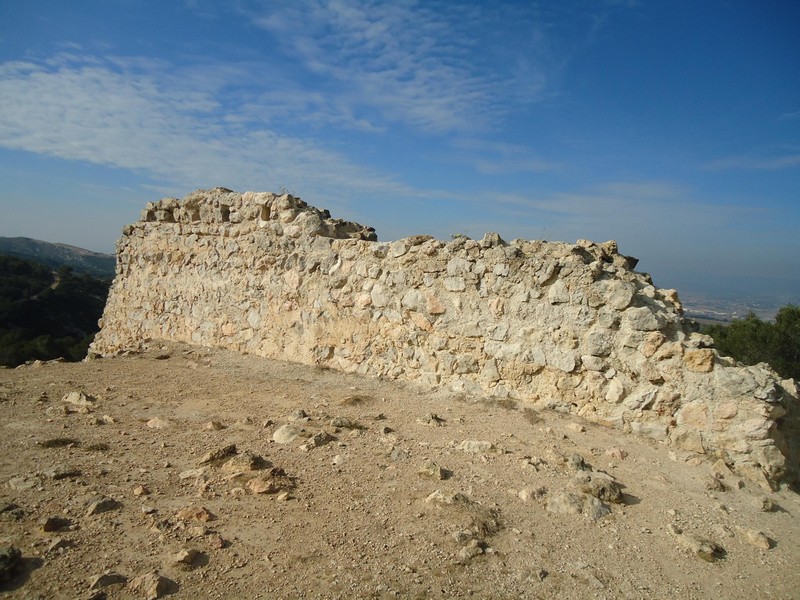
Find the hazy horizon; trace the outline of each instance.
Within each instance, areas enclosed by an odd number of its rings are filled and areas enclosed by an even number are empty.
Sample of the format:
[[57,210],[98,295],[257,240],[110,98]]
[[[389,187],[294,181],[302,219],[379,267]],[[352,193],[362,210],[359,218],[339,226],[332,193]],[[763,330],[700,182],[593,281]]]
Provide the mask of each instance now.
[[739,4],[710,1],[679,5],[615,1],[543,3],[465,1],[460,3],[376,2],[348,0],[240,1],[224,5],[206,0],[165,3],[110,0],[83,11],[69,3],[44,0],[0,6],[0,174],[5,184],[0,199],[0,236],[24,236],[111,253],[123,225],[136,221],[145,202],[219,185],[239,191],[277,191],[282,187],[336,216],[375,227],[382,241],[424,233],[445,239],[458,232],[477,239],[490,230],[505,238],[616,241],[661,288],[677,288],[682,295],[713,293],[771,297],[777,304],[800,303],[800,78],[798,74],[800,3]]

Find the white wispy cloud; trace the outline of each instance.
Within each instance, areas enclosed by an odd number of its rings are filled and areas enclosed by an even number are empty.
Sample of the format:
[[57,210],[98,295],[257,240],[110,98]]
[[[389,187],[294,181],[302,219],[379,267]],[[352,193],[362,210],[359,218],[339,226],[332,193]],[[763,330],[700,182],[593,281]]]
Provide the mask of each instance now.
[[[347,193],[426,195],[425,191],[409,189],[390,174],[359,165],[341,151],[349,133],[380,134],[398,126],[413,126],[423,135],[481,130],[546,92],[548,70],[540,64],[541,37],[531,34],[529,43],[517,39],[513,59],[497,63],[497,54],[507,51],[508,41],[493,35],[500,23],[519,22],[532,18],[525,7],[438,6],[435,10],[422,3],[333,0],[301,0],[289,3],[252,3],[237,14],[269,34],[276,55],[237,53],[238,59],[192,59],[178,63],[150,57],[87,53],[79,44],[62,45],[62,52],[37,61],[8,62],[0,65],[0,146],[60,158],[116,167],[149,175],[157,187],[223,184],[240,187],[292,186],[311,196],[335,188]],[[473,167],[483,174],[549,171],[557,166],[524,149],[507,147],[470,156]],[[214,19],[214,7],[198,0],[188,3],[187,7]]]
[[707,163],[703,166],[707,170],[725,170],[734,169],[757,170],[773,170],[788,169],[800,167],[800,152],[778,156],[764,157],[743,155],[726,157],[714,160]]
[[455,159],[472,166],[476,171],[484,175],[497,175],[515,173],[539,173],[559,170],[565,167],[562,163],[545,159],[536,153],[529,147],[517,144],[483,140],[475,138],[461,138],[454,141],[451,146]]
[[[0,143],[2,147],[141,172],[168,185],[192,188],[204,185],[229,185],[241,188],[272,189],[280,185],[295,186],[310,194],[333,189],[352,192],[402,192],[405,188],[389,175],[363,168],[314,141],[280,133],[265,122],[255,122],[226,96],[225,82],[237,77],[240,69],[221,65],[215,74],[202,77],[144,59],[116,57],[109,59],[74,54],[56,56],[46,62],[11,62],[0,65]],[[243,114],[247,123],[240,123]]]
[[252,22],[274,36],[284,51],[302,64],[305,70],[329,87],[328,91],[352,108],[352,112],[376,113],[380,121],[401,122],[428,132],[450,132],[485,128],[509,111],[541,98],[547,91],[549,65],[545,64],[538,37],[532,32],[538,25],[530,19],[528,35],[514,40],[515,50],[510,60],[496,62],[499,53],[508,52],[510,41],[499,35],[493,24],[502,18],[531,19],[525,7],[503,7],[456,5],[430,5],[426,3],[330,0],[299,0],[291,3],[260,3],[246,12]]

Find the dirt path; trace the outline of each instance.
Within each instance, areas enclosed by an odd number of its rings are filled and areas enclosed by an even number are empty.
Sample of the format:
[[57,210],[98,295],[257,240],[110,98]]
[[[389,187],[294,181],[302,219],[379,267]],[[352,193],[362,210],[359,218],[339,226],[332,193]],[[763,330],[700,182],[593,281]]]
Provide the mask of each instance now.
[[[537,413],[501,403],[470,399],[222,351],[171,345],[139,355],[75,364],[58,363],[0,371],[0,545],[21,549],[22,561],[0,590],[7,598],[144,598],[148,585],[171,598],[725,598],[800,598],[800,497],[790,492],[769,492],[724,472],[715,477],[714,459],[697,459],[651,442],[553,413]],[[136,577],[154,571],[162,578],[129,590]],[[91,398],[67,403],[61,397],[80,390]],[[90,579],[107,571],[123,577],[105,577],[90,591]],[[203,455],[215,451],[222,456],[202,464]],[[701,546],[697,536],[718,545]]]

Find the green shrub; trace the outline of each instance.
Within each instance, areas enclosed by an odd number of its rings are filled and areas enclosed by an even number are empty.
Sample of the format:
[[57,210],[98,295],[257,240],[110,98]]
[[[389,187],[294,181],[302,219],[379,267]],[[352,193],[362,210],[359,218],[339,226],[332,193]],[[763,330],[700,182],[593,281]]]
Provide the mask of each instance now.
[[734,321],[727,325],[712,325],[704,327],[702,331],[714,338],[716,348],[720,354],[730,356],[743,363],[751,365],[761,362],[769,363],[782,377],[800,379],[800,307],[790,304],[781,308],[777,314],[774,322],[763,321],[751,312],[743,319]]

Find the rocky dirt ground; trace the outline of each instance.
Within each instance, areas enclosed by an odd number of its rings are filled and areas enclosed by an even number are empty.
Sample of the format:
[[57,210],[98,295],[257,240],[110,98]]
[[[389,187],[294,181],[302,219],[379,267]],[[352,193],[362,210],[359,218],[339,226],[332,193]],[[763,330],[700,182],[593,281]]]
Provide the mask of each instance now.
[[659,444],[553,413],[538,413],[512,403],[460,397],[293,364],[180,345],[155,346],[144,353],[76,364],[50,363],[0,371],[0,596],[11,598],[388,598],[800,598],[800,498],[790,491],[768,491],[736,477],[714,459],[673,452]]

